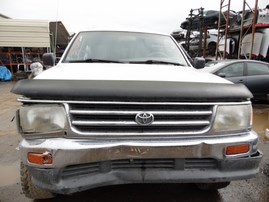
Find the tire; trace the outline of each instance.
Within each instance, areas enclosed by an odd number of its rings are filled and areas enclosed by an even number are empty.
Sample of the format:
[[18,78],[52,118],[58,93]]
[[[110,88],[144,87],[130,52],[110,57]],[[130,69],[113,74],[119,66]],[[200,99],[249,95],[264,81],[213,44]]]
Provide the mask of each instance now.
[[45,190],[39,188],[35,186],[32,182],[32,177],[29,171],[24,165],[21,161],[20,171],[21,179],[21,184],[22,190],[25,196],[32,199],[46,199],[55,197],[56,196],[52,193]]
[[209,43],[208,46],[208,51],[211,56],[215,56],[216,50],[216,43],[212,42],[214,43]]
[[220,182],[216,183],[197,183],[196,186],[201,190],[215,190],[227,187],[230,183],[231,182]]

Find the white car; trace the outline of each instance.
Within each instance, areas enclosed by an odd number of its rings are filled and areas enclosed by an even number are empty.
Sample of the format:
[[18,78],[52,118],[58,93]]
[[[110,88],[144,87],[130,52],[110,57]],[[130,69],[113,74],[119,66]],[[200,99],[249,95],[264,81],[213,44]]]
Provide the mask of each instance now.
[[[208,51],[209,55],[214,56],[216,51],[217,37],[217,35],[215,34],[209,34],[207,35],[206,44],[206,50]],[[200,37],[200,35],[196,35],[190,42],[190,51],[198,51],[199,47]],[[202,48],[203,50],[204,43],[202,39],[201,49]]]

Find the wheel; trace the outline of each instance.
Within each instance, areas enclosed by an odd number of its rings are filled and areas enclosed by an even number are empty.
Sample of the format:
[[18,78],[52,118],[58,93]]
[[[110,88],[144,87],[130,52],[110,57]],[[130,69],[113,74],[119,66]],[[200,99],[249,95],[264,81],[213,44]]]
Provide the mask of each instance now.
[[208,51],[211,56],[215,56],[216,48],[216,43],[210,43],[208,46]]
[[196,185],[199,189],[204,190],[215,190],[227,187],[230,183],[231,182],[219,182],[217,183],[197,183]]
[[21,161],[20,172],[21,178],[21,182],[22,190],[25,196],[32,199],[43,199],[52,198],[56,196],[52,193],[45,190],[39,188],[35,186],[32,182],[32,177],[29,171],[24,165]]

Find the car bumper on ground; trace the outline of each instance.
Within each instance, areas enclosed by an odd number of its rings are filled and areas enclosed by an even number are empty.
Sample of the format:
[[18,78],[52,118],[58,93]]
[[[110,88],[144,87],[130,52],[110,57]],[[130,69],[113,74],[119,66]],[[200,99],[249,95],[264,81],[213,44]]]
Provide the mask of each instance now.
[[[33,177],[33,182],[38,186],[56,193],[68,194],[96,187],[108,185],[131,183],[158,183],[162,182],[169,183],[193,183],[224,182],[251,178],[255,176],[258,172],[262,154],[257,150],[258,138],[255,132],[251,132],[230,136],[214,138],[176,139],[166,140],[141,140],[103,141],[79,139],[72,139],[58,138],[42,140],[23,140],[20,145],[22,160],[30,171]],[[53,160],[51,164],[39,165],[34,165],[27,160],[27,156],[29,152],[42,153],[50,153]],[[245,154],[229,156],[225,156],[225,148],[230,145],[235,145],[238,144],[250,144],[250,151]]]

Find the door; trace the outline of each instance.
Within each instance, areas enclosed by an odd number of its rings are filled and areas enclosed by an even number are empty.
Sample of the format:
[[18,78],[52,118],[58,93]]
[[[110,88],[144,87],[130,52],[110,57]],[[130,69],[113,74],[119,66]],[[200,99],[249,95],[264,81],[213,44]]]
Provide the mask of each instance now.
[[253,94],[255,99],[266,99],[267,95],[268,93],[269,95],[269,65],[265,63],[249,62],[247,62],[247,72],[246,70],[247,78],[246,85]]
[[228,80],[233,82],[234,83],[241,83],[245,84],[246,80],[246,77],[244,75],[244,62],[236,62],[234,63],[233,63],[223,67],[222,69],[218,70],[216,74]]

